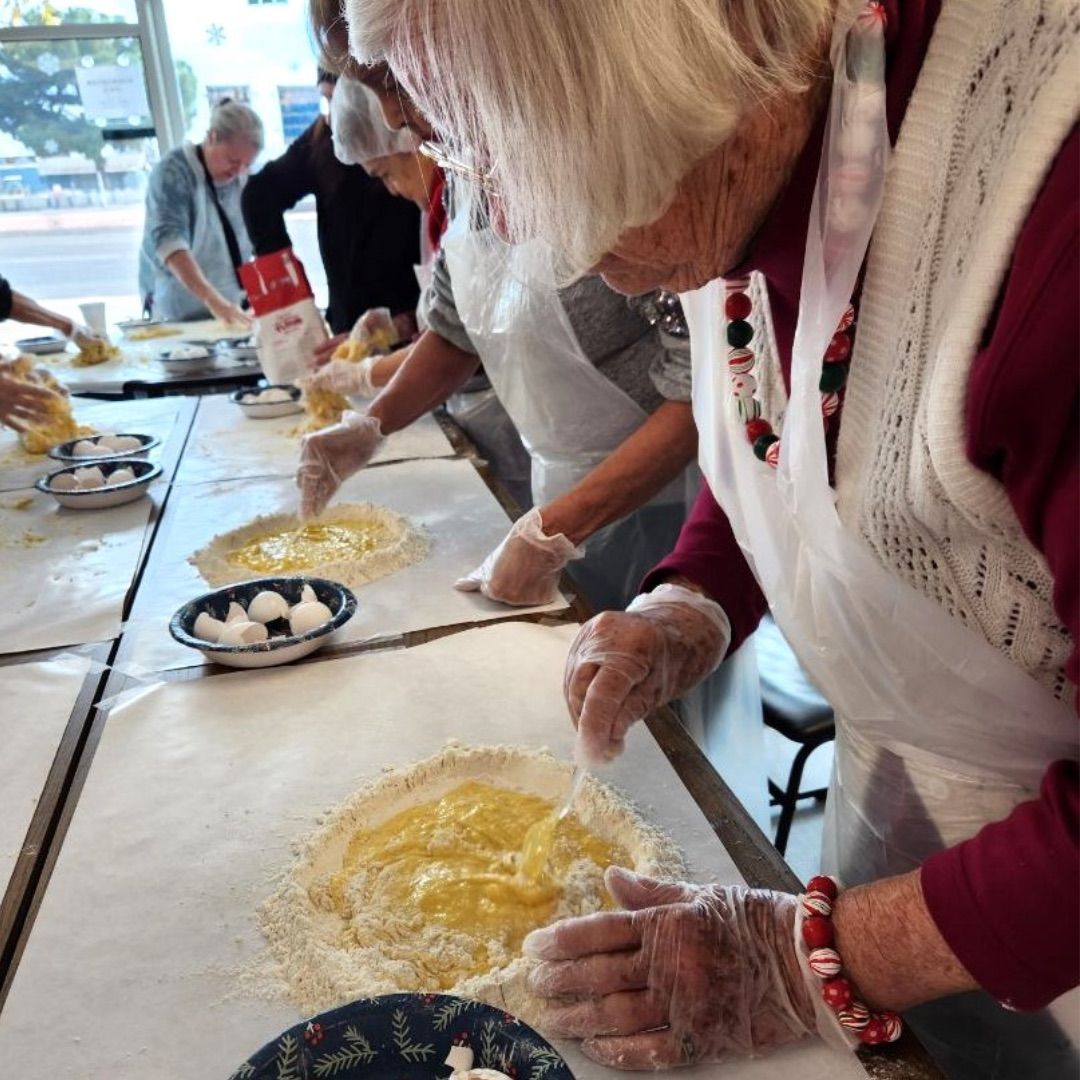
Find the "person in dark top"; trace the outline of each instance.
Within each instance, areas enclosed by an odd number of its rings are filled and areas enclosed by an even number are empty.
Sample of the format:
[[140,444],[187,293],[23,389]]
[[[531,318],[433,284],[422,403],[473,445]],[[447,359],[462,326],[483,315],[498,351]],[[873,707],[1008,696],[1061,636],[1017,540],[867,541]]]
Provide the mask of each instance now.
[[[358,317],[371,308],[388,307],[393,315],[415,312],[419,291],[413,268],[419,260],[419,211],[413,204],[390,194],[379,180],[371,177],[359,166],[344,165],[335,157],[329,121],[321,116],[278,157],[249,179],[243,194],[241,211],[257,256],[292,246],[284,221],[284,213],[306,195],[315,195],[319,246],[329,286],[329,304],[326,316],[333,335],[349,331]],[[332,95],[336,77],[320,70],[319,87],[328,99]]]

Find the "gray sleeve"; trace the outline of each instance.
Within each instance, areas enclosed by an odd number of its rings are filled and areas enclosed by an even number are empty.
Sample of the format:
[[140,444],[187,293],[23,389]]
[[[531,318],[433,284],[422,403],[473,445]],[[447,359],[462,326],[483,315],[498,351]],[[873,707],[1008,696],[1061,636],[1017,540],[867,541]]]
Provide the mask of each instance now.
[[434,262],[432,282],[420,298],[419,315],[426,327],[463,351],[477,356],[477,352],[458,314],[451,281],[444,254],[439,252]]
[[580,280],[562,291],[560,296],[583,351],[596,367],[649,414],[666,400],[685,402],[690,400],[690,360],[688,343],[662,333],[645,318],[642,305],[612,290],[597,275]]
[[174,152],[162,159],[150,174],[146,199],[146,227],[149,234],[151,249],[162,264],[176,251],[189,249],[194,228],[194,209],[195,179],[182,156]]

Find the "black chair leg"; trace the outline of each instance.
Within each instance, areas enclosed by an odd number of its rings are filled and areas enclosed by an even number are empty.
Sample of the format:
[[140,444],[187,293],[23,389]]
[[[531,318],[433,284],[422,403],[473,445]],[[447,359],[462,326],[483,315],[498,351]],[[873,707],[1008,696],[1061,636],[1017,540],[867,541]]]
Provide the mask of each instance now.
[[799,789],[805,765],[810,755],[821,743],[816,740],[802,745],[795,756],[790,772],[786,790],[780,801],[782,809],[778,823],[774,844],[780,854],[784,855],[799,797]]

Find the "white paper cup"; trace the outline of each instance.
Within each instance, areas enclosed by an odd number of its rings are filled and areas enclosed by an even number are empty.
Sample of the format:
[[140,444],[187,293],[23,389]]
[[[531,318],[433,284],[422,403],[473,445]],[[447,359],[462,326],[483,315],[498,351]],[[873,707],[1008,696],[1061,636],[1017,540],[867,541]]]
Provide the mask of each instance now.
[[83,320],[90,329],[101,336],[107,335],[106,306],[105,302],[87,302],[79,305]]

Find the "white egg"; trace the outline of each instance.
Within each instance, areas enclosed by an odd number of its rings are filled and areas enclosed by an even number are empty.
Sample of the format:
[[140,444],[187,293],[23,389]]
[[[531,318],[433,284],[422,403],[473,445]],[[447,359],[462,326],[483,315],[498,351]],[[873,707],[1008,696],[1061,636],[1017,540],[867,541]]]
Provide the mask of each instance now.
[[193,635],[198,638],[213,643],[218,642],[226,624],[206,612],[202,612],[197,617],[193,626]]
[[78,440],[72,448],[72,455],[78,457],[90,457],[98,455],[100,451],[96,443],[89,440]]
[[268,637],[268,632],[264,624],[245,620],[226,623],[217,642],[222,645],[249,645],[266,641]]
[[63,473],[54,477],[50,483],[50,487],[54,490],[61,491],[71,491],[79,488],[79,483],[75,476],[71,473]]
[[290,606],[283,596],[273,590],[265,590],[255,595],[248,605],[247,618],[263,624],[288,616]]
[[225,620],[226,624],[228,624],[239,621],[247,621],[248,617],[244,608],[238,602],[231,602],[228,609]]
[[202,346],[190,345],[181,345],[166,351],[163,355],[165,359],[172,360],[187,360],[205,358],[210,356],[208,349]]
[[122,452],[126,453],[139,450],[143,447],[143,441],[136,436],[128,435],[113,435],[101,440],[101,442],[106,443],[110,448],[116,452]]
[[310,585],[305,583],[302,587],[300,603],[307,603],[316,602],[318,598],[314,590]]
[[247,393],[240,398],[242,404],[254,404],[259,402],[262,396],[251,393]]
[[74,474],[79,490],[88,490],[100,488],[105,486],[105,478],[101,469],[95,465],[74,470]]
[[259,401],[266,404],[287,402],[291,400],[292,396],[288,391],[283,388],[269,388],[261,392],[259,396]]
[[134,481],[136,477],[133,471],[128,468],[117,468],[108,476],[108,485],[113,486]]
[[293,607],[289,615],[289,624],[293,635],[300,636],[330,621],[332,617],[332,613],[327,605],[315,600],[301,603]]

